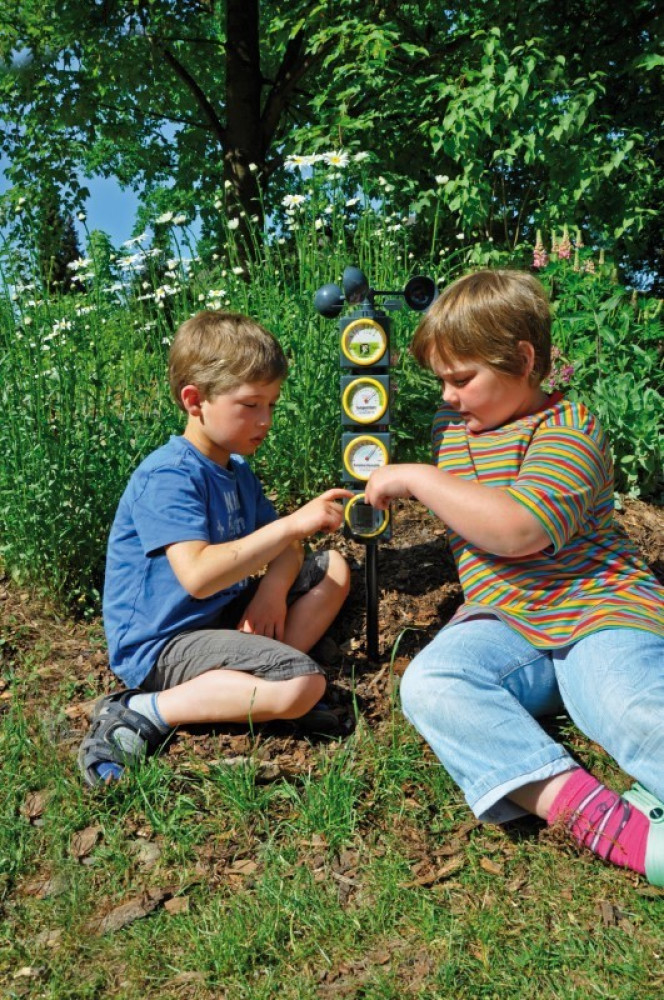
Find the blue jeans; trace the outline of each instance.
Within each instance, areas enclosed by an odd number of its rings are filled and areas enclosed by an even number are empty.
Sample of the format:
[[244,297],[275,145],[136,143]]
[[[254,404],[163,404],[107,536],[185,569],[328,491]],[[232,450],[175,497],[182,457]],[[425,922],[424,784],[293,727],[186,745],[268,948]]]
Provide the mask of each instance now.
[[664,800],[664,638],[636,629],[616,628],[600,631],[561,649],[539,650],[497,618],[487,615],[449,625],[412,661],[401,682],[401,699],[404,712],[460,787],[477,818],[498,823],[523,815],[525,811],[507,798],[510,792],[528,783],[555,776],[578,765],[565,748],[548,736],[535,719],[565,708],[579,729],[602,746],[623,769],[659,798]]

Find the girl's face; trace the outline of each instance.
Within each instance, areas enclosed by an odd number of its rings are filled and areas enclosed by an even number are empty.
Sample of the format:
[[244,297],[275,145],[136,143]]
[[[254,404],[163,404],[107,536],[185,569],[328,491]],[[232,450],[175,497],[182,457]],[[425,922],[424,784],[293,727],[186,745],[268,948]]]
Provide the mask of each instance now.
[[501,373],[482,363],[466,359],[445,364],[433,353],[430,359],[431,368],[441,384],[443,400],[456,410],[472,433],[479,433],[502,426],[535,411],[543,405],[547,397],[538,385],[533,386],[528,377],[531,366],[527,364],[523,375],[513,376]]

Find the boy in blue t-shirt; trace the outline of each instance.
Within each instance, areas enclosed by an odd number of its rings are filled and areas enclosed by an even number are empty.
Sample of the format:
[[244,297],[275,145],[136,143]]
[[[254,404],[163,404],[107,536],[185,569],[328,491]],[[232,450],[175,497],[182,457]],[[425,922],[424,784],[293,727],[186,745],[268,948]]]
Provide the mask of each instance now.
[[[181,325],[172,344],[169,360],[170,387],[176,403],[187,415],[185,431],[148,456],[134,472],[120,501],[109,539],[103,607],[111,669],[129,688],[101,699],[95,708],[90,729],[79,750],[79,764],[89,785],[119,778],[127,762],[157,748],[173,728],[183,724],[299,719],[319,703],[327,683],[319,665],[306,655],[334,620],[349,591],[349,567],[336,550],[303,557],[302,539],[321,531],[334,532],[342,523],[342,507],[336,501],[351,495],[346,489],[331,489],[288,516],[280,519],[243,456],[253,454],[267,435],[288,365],[281,347],[270,333],[246,316],[206,310]],[[267,566],[260,579],[248,579]]]

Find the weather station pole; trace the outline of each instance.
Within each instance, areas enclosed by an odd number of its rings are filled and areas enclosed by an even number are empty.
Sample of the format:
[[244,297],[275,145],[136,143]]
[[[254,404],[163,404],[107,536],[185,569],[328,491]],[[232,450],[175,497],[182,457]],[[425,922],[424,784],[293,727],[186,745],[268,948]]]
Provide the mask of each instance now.
[[[322,286],[314,295],[314,307],[324,318],[338,318],[341,374],[340,378],[342,435],[342,478],[354,495],[344,504],[344,529],[348,538],[365,545],[366,642],[367,656],[370,661],[378,662],[380,655],[378,628],[378,542],[391,539],[391,510],[379,510],[366,503],[364,489],[372,472],[391,461],[390,411],[391,392],[390,373],[390,343],[391,323],[386,311],[401,308],[401,299],[384,301],[382,310],[374,303],[377,296],[402,296],[411,309],[422,312],[429,308],[437,294],[434,280],[425,276],[415,276],[408,281],[403,291],[391,292],[372,289],[360,268],[349,266],[344,270],[341,287],[334,282]],[[340,316],[345,302],[356,308],[351,314]]]

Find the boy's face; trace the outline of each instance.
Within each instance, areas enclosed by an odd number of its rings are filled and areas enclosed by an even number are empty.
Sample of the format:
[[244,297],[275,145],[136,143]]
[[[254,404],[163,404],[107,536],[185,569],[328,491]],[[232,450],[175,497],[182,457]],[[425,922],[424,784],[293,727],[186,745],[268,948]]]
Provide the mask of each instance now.
[[274,408],[280,395],[282,380],[278,379],[271,382],[244,383],[229,392],[200,402],[200,413],[194,427],[190,418],[187,431],[194,431],[192,441],[205,454],[222,465],[226,466],[231,453],[246,455],[253,454],[266,437],[271,425]]

